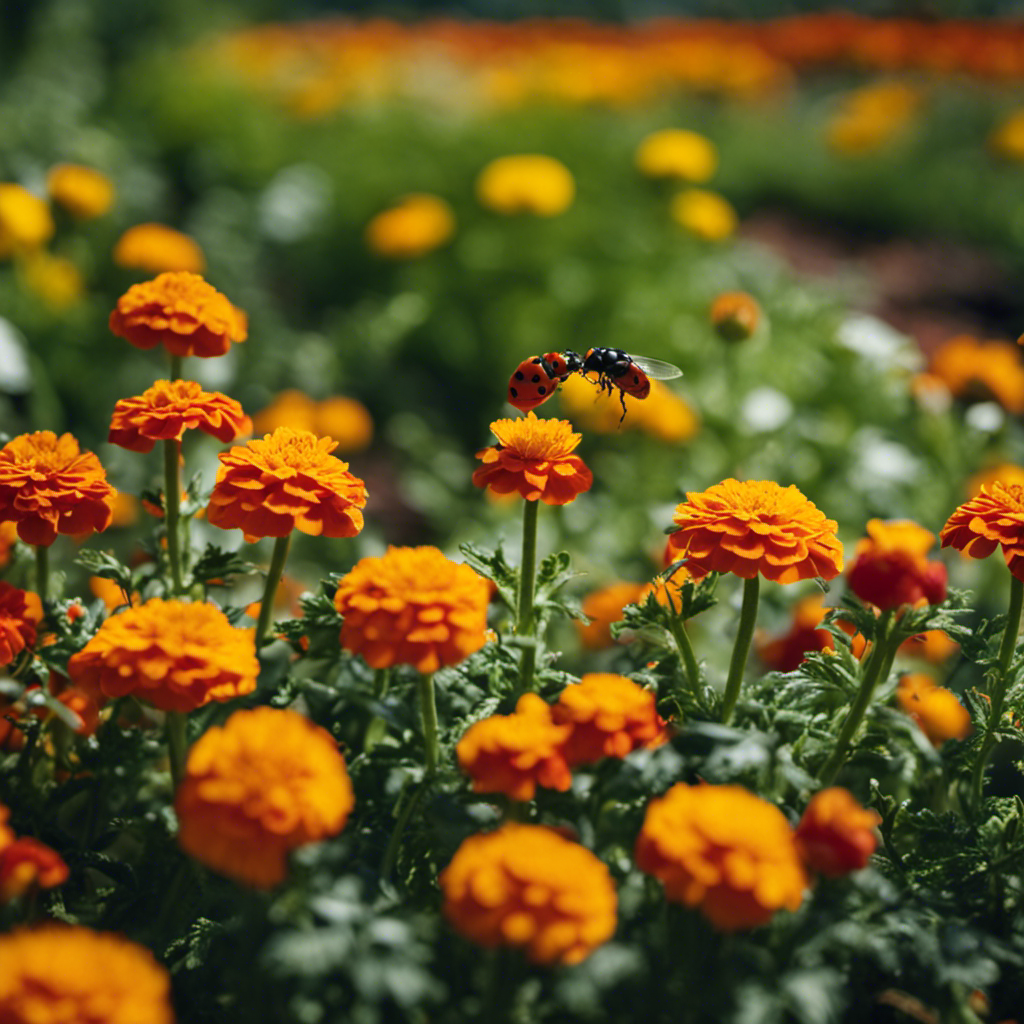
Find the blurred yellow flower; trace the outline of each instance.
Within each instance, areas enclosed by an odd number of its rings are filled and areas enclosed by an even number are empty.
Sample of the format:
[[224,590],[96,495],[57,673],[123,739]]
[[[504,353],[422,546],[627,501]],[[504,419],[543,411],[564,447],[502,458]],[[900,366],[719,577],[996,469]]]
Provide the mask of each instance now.
[[1024,485],[1024,468],[1011,463],[1000,463],[988,467],[980,471],[969,479],[965,489],[968,496],[973,497],[979,495],[983,486],[990,488],[995,482]]
[[84,293],[84,282],[76,266],[69,260],[42,250],[30,252],[19,264],[19,273],[24,286],[55,312],[63,311],[78,302]]
[[899,82],[880,82],[860,88],[846,96],[841,107],[826,126],[826,141],[832,150],[845,155],[858,155],[871,152],[885,144],[903,129],[920,107],[923,98],[920,90]]
[[1018,347],[1013,343],[996,340],[982,341],[970,335],[958,335],[943,343],[932,355],[931,373],[943,380],[953,395],[971,400],[993,397],[1011,413],[1024,413],[1024,369]]
[[1024,162],[1024,109],[1019,109],[1010,114],[991,134],[988,139],[988,146],[995,155],[1013,161]]
[[717,193],[701,189],[688,189],[673,197],[670,209],[673,220],[688,232],[706,241],[719,241],[732,235],[737,228],[738,218],[734,209],[726,199]]
[[635,153],[635,165],[641,173],[651,178],[676,178],[695,183],[703,182],[711,178],[718,166],[718,153],[713,143],[700,134],[685,129],[665,129],[652,133],[643,139]]
[[280,427],[288,427],[330,437],[337,442],[339,451],[355,451],[365,449],[372,441],[374,426],[370,413],[360,401],[349,397],[335,396],[317,402],[297,389],[288,389],[279,393],[272,402],[253,417],[254,435],[259,437]]
[[205,258],[199,246],[191,237],[164,225],[156,223],[142,223],[127,229],[118,240],[113,251],[113,259],[116,264],[127,269],[136,269],[152,274],[158,274],[168,271],[185,271],[193,273],[202,273],[206,266]]
[[477,178],[476,193],[481,204],[496,212],[508,215],[528,213],[539,216],[555,216],[565,211],[573,202],[575,195],[575,183],[572,175],[566,166],[554,158],[539,154],[522,154],[501,157],[486,165]]
[[115,196],[113,184],[105,175],[91,168],[76,164],[57,164],[50,169],[47,176],[47,190],[52,200],[65,208],[75,217],[82,220],[97,218],[107,213],[113,204]]
[[566,412],[579,427],[598,433],[615,433],[621,430],[638,429],[666,443],[681,443],[698,434],[700,423],[697,414],[687,402],[661,381],[651,380],[651,392],[645,400],[638,400],[627,394],[625,398],[627,413],[623,420],[619,395],[598,391],[593,384],[574,374],[563,383],[560,390],[561,401]]
[[9,183],[0,183],[0,258],[7,257],[15,253],[38,249],[47,242],[54,232],[54,223],[48,205],[42,200],[20,185]]
[[440,197],[423,193],[406,195],[395,205],[376,215],[368,224],[365,231],[366,244],[370,250],[378,255],[394,259],[413,259],[424,255],[444,244],[454,234],[455,222],[451,207]]

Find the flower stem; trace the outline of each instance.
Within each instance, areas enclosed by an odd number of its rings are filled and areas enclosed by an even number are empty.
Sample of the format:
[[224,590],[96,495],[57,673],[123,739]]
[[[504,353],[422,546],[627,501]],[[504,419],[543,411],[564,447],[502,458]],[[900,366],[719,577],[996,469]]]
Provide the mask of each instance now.
[[[370,753],[375,746],[379,744],[387,732],[387,723],[385,719],[375,715],[368,724],[364,736],[363,749],[366,754]],[[380,701],[386,694],[389,687],[391,671],[389,667],[375,670],[373,686],[374,697]]]
[[169,354],[169,380],[174,381],[181,379],[182,373],[183,357],[179,355]]
[[380,879],[384,883],[389,880],[397,859],[401,839],[407,825],[425,793],[427,788],[428,778],[423,778],[411,796],[406,796],[405,802],[401,805],[395,825],[390,837],[381,862]]
[[171,577],[173,595],[178,597],[183,591],[179,529],[180,513],[180,479],[179,475],[180,455],[180,441],[173,439],[165,439],[164,443],[164,505],[167,548]]
[[985,732],[972,773],[971,789],[972,807],[978,808],[983,794],[984,776],[989,759],[996,743],[996,733],[1002,716],[1010,674],[1009,670],[1016,644],[1024,601],[1024,581],[1011,575],[1010,601],[1007,620],[998,655],[998,673],[993,688],[990,713]]
[[263,645],[266,634],[272,621],[275,595],[287,560],[291,537],[290,533],[284,536],[276,538],[270,565],[268,569],[255,636],[256,649],[257,653]]
[[165,727],[173,786],[176,790],[184,776],[187,751],[187,714],[183,712],[167,711],[165,719]]
[[[536,563],[537,517],[540,502],[535,500],[524,502],[522,546],[517,616],[517,635],[521,637],[532,637],[534,630],[534,603]],[[532,689],[534,672],[536,661],[536,644],[531,644],[523,650],[521,665],[519,693],[525,693]]]
[[684,621],[680,612],[676,612],[675,605],[667,581],[666,584],[666,593],[671,610],[670,629],[678,651],[685,667],[689,685],[692,692],[697,695],[699,691],[700,679],[700,672],[693,648],[686,630]]
[[722,703],[722,724],[729,724],[738,699],[755,625],[759,594],[759,575],[745,580],[739,626],[733,650],[728,677]]
[[35,545],[35,583],[36,591],[44,608],[49,599],[49,547],[45,545]]
[[419,689],[420,705],[424,739],[424,759],[427,775],[432,775],[436,770],[438,762],[438,722],[432,673],[425,673],[420,676]]

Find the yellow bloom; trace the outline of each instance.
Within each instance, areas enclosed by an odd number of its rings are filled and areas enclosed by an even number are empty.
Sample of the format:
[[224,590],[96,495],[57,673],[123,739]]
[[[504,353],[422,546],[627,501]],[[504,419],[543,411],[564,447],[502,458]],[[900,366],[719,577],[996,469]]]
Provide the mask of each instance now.
[[109,178],[94,169],[76,164],[57,164],[50,169],[47,176],[47,190],[52,200],[64,207],[75,217],[82,220],[97,218],[108,212],[114,202],[115,194],[113,185]]
[[42,250],[35,250],[26,255],[18,269],[25,287],[37,296],[49,307],[57,313],[74,305],[82,298],[85,288],[81,274],[75,265],[69,260]]
[[636,429],[667,443],[681,443],[699,433],[700,422],[695,410],[671,388],[660,381],[651,380],[651,392],[643,401],[623,393],[627,414],[623,420],[619,395],[596,391],[592,384],[576,374],[563,382],[560,388],[560,399],[568,415],[581,427],[593,432],[614,434],[623,430]]
[[919,90],[898,82],[880,82],[854,91],[845,98],[843,104],[826,128],[827,143],[834,151],[846,155],[858,155],[874,151],[895,137],[906,125],[920,107],[922,96]]
[[164,225],[156,223],[142,223],[127,229],[115,245],[112,256],[115,263],[123,268],[140,270],[150,274],[159,274],[171,271],[180,271],[199,274],[205,270],[206,260],[199,246],[191,237]]
[[1015,110],[989,136],[988,143],[990,150],[998,156],[1008,160],[1024,162],[1024,110]]
[[563,213],[573,202],[575,195],[575,182],[568,168],[559,161],[549,156],[537,154],[520,154],[498,158],[484,167],[476,181],[476,194],[481,204],[495,212],[508,215],[527,214],[550,217]]
[[7,257],[13,254],[38,249],[48,241],[54,232],[54,224],[49,208],[46,203],[20,185],[0,182],[0,258]]
[[719,194],[704,189],[688,189],[673,197],[670,210],[673,220],[688,232],[706,241],[719,241],[731,236],[736,230],[738,223],[737,214],[729,202]]
[[272,402],[253,417],[254,431],[258,436],[272,432],[279,427],[287,427],[297,430],[308,431],[323,437],[329,437],[338,443],[338,450],[345,452],[361,450],[367,447],[372,440],[374,427],[369,411],[357,399],[337,395],[317,402],[297,389],[288,389],[279,393]]
[[412,259],[422,256],[444,244],[454,234],[455,224],[452,208],[442,199],[431,194],[411,194],[403,198],[395,205],[376,215],[367,225],[365,235],[368,248],[376,254],[393,259]]
[[899,707],[916,721],[929,740],[937,748],[950,739],[964,739],[972,730],[970,714],[954,693],[946,688],[939,686],[926,674],[912,673],[901,677],[896,694]]
[[698,133],[682,129],[664,129],[651,134],[642,140],[635,154],[635,163],[640,172],[651,178],[676,178],[695,183],[703,182],[711,178],[718,166],[718,151],[712,142]]

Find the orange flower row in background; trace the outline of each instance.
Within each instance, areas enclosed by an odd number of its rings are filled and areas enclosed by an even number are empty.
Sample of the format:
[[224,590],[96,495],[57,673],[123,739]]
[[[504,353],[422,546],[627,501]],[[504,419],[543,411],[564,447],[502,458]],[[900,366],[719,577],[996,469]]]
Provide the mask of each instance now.
[[7,824],[10,811],[0,803],[0,903],[10,901],[40,888],[49,889],[63,884],[69,876],[68,867],[59,854],[43,843],[30,837],[17,837]]

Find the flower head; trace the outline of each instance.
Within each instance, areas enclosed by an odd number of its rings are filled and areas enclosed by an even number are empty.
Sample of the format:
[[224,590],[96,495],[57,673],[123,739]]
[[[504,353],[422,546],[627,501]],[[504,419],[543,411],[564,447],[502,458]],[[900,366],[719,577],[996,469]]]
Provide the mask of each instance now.
[[663,881],[667,898],[700,909],[716,929],[727,931],[754,927],[767,923],[776,911],[784,908],[793,911],[800,906],[808,881],[791,826],[779,809],[739,786],[711,785],[690,786],[679,782],[660,798],[651,801],[635,848],[638,867]]
[[998,482],[1004,484],[1024,484],[1024,468],[1015,464],[1003,462],[989,466],[970,477],[966,484],[965,491],[969,497],[974,497],[979,494],[983,486],[991,488],[992,485]]
[[625,582],[611,584],[589,594],[583,599],[581,610],[591,621],[587,624],[576,622],[577,631],[584,647],[594,650],[610,646],[614,643],[609,627],[623,618],[623,610],[626,605],[638,603],[645,588],[644,584]]
[[936,684],[929,675],[913,673],[901,677],[896,693],[897,701],[901,708],[916,721],[931,743],[937,748],[950,739],[965,739],[972,730],[970,714],[953,692]]
[[24,649],[32,647],[36,640],[36,628],[42,619],[43,611],[39,597],[35,593],[23,591],[4,581],[0,581],[0,666],[9,665]]
[[616,434],[623,430],[636,429],[665,443],[675,444],[687,441],[699,432],[700,420],[694,409],[670,387],[658,380],[650,380],[651,390],[646,399],[640,400],[621,392],[628,414],[623,420],[619,395],[601,391],[595,392],[594,387],[581,377],[573,375],[563,382],[559,392],[563,407],[575,423],[591,431],[608,434]]
[[668,550],[675,559],[686,559],[686,564],[696,577],[710,572],[733,573],[747,579],[758,575],[783,584],[816,577],[832,579],[842,571],[842,548],[836,535],[837,523],[827,517],[794,486],[784,488],[772,481],[741,482],[730,478],[702,492],[687,492],[687,501],[677,506],[673,520],[680,529],[669,537]]
[[591,487],[593,476],[581,458],[573,453],[582,436],[573,432],[571,423],[563,420],[540,419],[531,411],[524,417],[497,420],[491,424],[491,429],[500,443],[480,451],[475,456],[484,463],[473,473],[473,483],[480,487],[486,487],[499,494],[519,493],[524,499],[554,505],[566,504]]
[[426,194],[412,194],[405,197],[392,207],[377,214],[367,225],[365,235],[367,246],[374,253],[392,259],[414,259],[433,251],[451,238],[455,228],[454,215],[449,205],[437,196]]
[[85,286],[81,273],[73,262],[64,257],[55,255],[42,249],[25,254],[19,262],[18,271],[20,281],[52,311],[59,313],[77,304],[84,294]]
[[110,442],[131,450],[144,453],[151,451],[158,440],[181,440],[186,430],[200,429],[226,444],[251,431],[253,425],[237,401],[219,392],[205,392],[197,382],[185,380],[158,380],[140,396],[121,399],[115,405],[108,438]]
[[119,300],[108,321],[111,331],[141,349],[150,349],[162,344],[171,355],[213,357],[226,354],[233,342],[243,342],[247,336],[246,316],[224,296],[196,274],[184,272],[166,272],[152,280],[133,285]]
[[272,402],[253,417],[254,429],[259,436],[283,426],[311,432],[321,437],[329,437],[338,443],[338,450],[345,452],[365,449],[373,438],[373,421],[367,408],[356,399],[344,396],[333,396],[321,401],[315,401],[301,391],[289,389],[279,393]]
[[51,198],[64,207],[75,217],[81,220],[97,218],[107,213],[113,204],[115,195],[113,184],[108,177],[96,170],[85,166],[65,163],[52,166],[47,175],[47,189]]
[[726,292],[718,295],[710,307],[709,318],[714,329],[721,339],[728,342],[739,342],[748,339],[757,331],[761,318],[761,309],[756,300],[746,292]]
[[252,630],[233,628],[224,613],[214,605],[153,598],[138,607],[131,607],[106,619],[92,639],[68,661],[69,678],[92,694],[115,698],[131,694],[163,710],[187,712],[213,701],[225,701],[254,691],[259,670]]
[[352,537],[363,529],[362,509],[367,502],[365,483],[348,471],[348,464],[332,455],[338,443],[329,438],[318,438],[312,433],[282,427],[260,439],[255,439],[219,455],[221,466],[209,502],[208,519],[211,524],[224,529],[241,528],[249,542],[265,537],[283,537],[295,530],[314,536]]
[[34,889],[48,889],[57,887],[67,880],[69,873],[67,865],[58,853],[43,843],[29,837],[19,837],[0,851],[0,902],[10,901]]
[[653,178],[674,178],[696,183],[708,180],[718,167],[718,153],[713,143],[705,137],[695,132],[682,129],[663,129],[650,134],[643,139],[635,153],[635,163],[640,173]]
[[1024,369],[1017,346],[1013,343],[995,340],[983,341],[968,335],[959,335],[943,343],[932,355],[931,373],[943,380],[953,395],[966,398],[993,397],[1011,413],[1024,413]]
[[485,947],[510,946],[523,948],[528,958],[535,963],[578,964],[615,933],[617,898],[609,870],[592,852],[545,827],[510,823],[494,832],[470,837],[464,841],[440,877],[445,916],[460,933]]
[[86,928],[50,924],[35,928],[16,930],[0,937],[0,1018],[6,1024],[173,1024],[168,973],[147,950],[115,934],[95,932]]
[[861,806],[848,790],[833,786],[816,793],[807,806],[796,831],[797,844],[804,862],[810,870],[823,875],[836,877],[864,868],[877,845],[875,830],[881,820],[877,812]]
[[720,241],[734,234],[738,224],[738,218],[734,209],[725,198],[718,194],[707,190],[694,188],[685,190],[674,197],[671,203],[670,212],[674,221],[689,233],[705,241]]
[[835,649],[831,633],[825,629],[818,628],[824,617],[826,611],[821,594],[815,594],[803,598],[794,606],[791,626],[786,633],[772,638],[757,638],[757,652],[762,662],[771,669],[783,672],[794,671],[804,660],[809,652]]
[[372,668],[384,668],[407,663],[425,674],[460,662],[484,645],[487,609],[490,593],[488,582],[467,565],[453,562],[434,547],[427,546],[412,548],[390,547],[384,556],[362,558],[339,583],[333,603],[344,619],[339,640],[343,648],[361,655]]
[[205,270],[206,262],[201,248],[191,237],[167,226],[156,223],[142,223],[127,229],[118,240],[113,251],[113,259],[116,264],[127,269],[134,269],[154,274],[177,271],[200,274]]
[[53,235],[55,227],[48,205],[22,186],[10,183],[0,183],[0,259],[41,248]]
[[950,546],[974,558],[986,558],[1000,546],[1010,572],[1019,579],[1024,579],[1024,484],[996,482],[990,486],[983,486],[977,495],[958,507],[950,517],[940,533],[942,547]]
[[559,215],[571,205],[575,196],[575,182],[568,168],[558,160],[545,155],[522,154],[505,156],[494,160],[483,168],[476,182],[476,194],[482,205],[498,213],[507,215],[526,214],[549,217]]
[[885,611],[904,605],[937,604],[945,599],[947,575],[944,564],[928,561],[926,554],[935,541],[935,535],[912,521],[887,522],[873,518],[867,525],[868,538],[858,542],[853,563],[847,573],[847,583],[851,591],[864,601]]
[[111,523],[115,491],[107,482],[104,469],[94,453],[81,452],[77,441],[69,434],[58,436],[49,430],[17,436],[0,450],[0,520],[15,521],[19,538],[27,543],[49,547],[59,534],[81,534],[105,530]]

